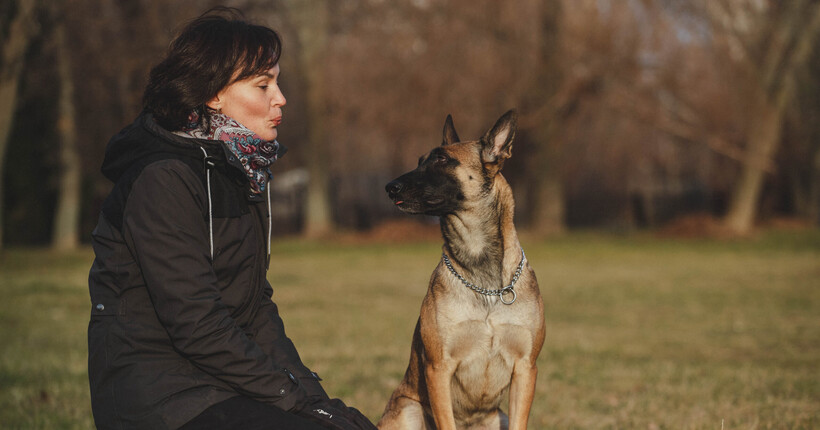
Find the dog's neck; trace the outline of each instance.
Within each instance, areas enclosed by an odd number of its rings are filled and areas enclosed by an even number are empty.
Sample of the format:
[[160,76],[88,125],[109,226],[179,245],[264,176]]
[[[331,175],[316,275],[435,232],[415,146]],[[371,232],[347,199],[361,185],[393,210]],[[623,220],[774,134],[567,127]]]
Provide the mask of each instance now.
[[452,261],[463,270],[465,278],[478,286],[489,289],[498,289],[510,282],[511,275],[521,258],[521,249],[513,223],[514,207],[511,188],[499,174],[489,192],[480,202],[475,202],[476,206],[463,211],[441,217],[440,223],[444,242],[443,248]]

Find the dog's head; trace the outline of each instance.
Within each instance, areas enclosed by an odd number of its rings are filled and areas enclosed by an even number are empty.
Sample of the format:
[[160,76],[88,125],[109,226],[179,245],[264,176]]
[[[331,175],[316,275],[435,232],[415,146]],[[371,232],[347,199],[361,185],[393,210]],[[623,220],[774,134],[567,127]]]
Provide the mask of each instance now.
[[512,144],[515,135],[517,114],[512,110],[504,114],[479,140],[461,142],[456,132],[451,115],[447,117],[444,127],[442,144],[420,158],[417,168],[399,177],[387,184],[386,189],[389,197],[400,210],[408,213],[441,216],[458,212],[471,207],[476,202],[489,194],[505,160],[511,156]]

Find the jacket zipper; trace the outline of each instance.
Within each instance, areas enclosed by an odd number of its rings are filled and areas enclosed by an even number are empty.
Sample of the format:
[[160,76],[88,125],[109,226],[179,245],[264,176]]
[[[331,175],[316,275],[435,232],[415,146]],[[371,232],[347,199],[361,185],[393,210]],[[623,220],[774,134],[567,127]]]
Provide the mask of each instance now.
[[[267,271],[267,266],[262,264],[260,260],[264,254],[267,257],[267,249],[263,239],[257,247],[257,250],[252,269],[253,271],[252,286],[253,290],[248,294],[248,299],[235,314],[238,316],[247,311],[249,307],[253,306],[248,321],[252,321],[259,309],[260,296],[264,294],[264,289],[261,285],[262,278]],[[265,237],[262,225],[262,218],[257,205],[251,205],[251,215],[253,219],[254,229],[258,238],[263,238]],[[259,270],[264,266],[265,270]],[[267,258],[268,263],[269,265],[269,257]]]

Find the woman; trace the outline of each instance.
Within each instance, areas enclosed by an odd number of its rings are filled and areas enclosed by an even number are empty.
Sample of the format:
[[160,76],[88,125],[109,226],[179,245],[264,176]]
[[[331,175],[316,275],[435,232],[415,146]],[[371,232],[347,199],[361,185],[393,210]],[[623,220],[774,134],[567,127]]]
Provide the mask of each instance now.
[[285,152],[275,140],[286,100],[278,86],[280,41],[274,30],[245,22],[236,10],[222,8],[210,11],[189,24],[173,42],[165,59],[152,69],[144,96],[144,114],[109,141],[102,171],[115,185],[105,203],[92,239],[96,257],[88,278],[93,311],[88,331],[91,396],[95,422],[99,429],[360,429],[375,428],[361,413],[326,395],[317,376],[303,364],[292,342],[286,335],[266,275],[270,260],[269,166]]

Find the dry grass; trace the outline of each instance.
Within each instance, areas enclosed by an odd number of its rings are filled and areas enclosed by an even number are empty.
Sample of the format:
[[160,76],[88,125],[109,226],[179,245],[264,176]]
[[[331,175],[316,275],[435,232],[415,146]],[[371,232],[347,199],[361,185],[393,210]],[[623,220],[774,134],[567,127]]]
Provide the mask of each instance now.
[[[646,237],[606,237],[578,234],[542,242],[524,241],[528,257],[536,270],[547,307],[547,340],[539,360],[539,378],[530,429],[808,429],[820,427],[820,234],[816,229],[771,233],[740,241],[679,240],[663,241]],[[439,243],[427,242],[411,244],[350,242],[316,243],[285,240],[275,244],[270,277],[285,322],[306,363],[323,376],[327,390],[376,420],[407,365],[411,335],[429,276],[439,257]],[[37,250],[12,250],[0,255],[0,374],[0,427],[11,429],[92,429],[85,366],[88,301],[86,278],[92,254],[87,250],[65,256]]]

